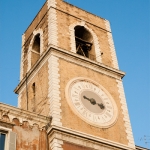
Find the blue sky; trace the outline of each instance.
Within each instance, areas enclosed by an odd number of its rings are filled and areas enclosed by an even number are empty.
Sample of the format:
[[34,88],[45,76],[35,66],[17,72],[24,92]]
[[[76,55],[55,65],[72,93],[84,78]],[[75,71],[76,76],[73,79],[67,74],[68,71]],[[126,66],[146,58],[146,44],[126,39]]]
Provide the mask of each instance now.
[[[95,14],[110,21],[117,55],[120,68],[122,71],[126,72],[126,76],[123,79],[125,92],[130,116],[135,142],[138,145],[150,148],[150,43],[150,0],[88,0],[84,1],[78,0],[65,0],[68,2],[79,7]],[[17,95],[14,94],[13,91],[19,82],[20,59],[21,45],[21,36],[37,13],[42,6],[45,0],[23,0],[19,1],[1,0],[0,3],[0,102],[6,103],[10,105],[17,106]],[[144,142],[149,142],[147,144]]]

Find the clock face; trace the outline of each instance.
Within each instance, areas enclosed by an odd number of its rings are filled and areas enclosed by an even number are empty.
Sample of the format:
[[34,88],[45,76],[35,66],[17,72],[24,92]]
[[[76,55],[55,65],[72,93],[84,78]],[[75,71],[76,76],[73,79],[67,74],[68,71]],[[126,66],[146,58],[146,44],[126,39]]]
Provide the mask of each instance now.
[[117,107],[113,99],[109,93],[101,86],[93,81],[89,80],[91,79],[76,78],[76,79],[71,80],[68,84],[66,88],[66,94],[68,103],[76,115],[77,115],[83,119],[83,120],[92,125],[105,128],[109,127],[114,124],[117,118]]

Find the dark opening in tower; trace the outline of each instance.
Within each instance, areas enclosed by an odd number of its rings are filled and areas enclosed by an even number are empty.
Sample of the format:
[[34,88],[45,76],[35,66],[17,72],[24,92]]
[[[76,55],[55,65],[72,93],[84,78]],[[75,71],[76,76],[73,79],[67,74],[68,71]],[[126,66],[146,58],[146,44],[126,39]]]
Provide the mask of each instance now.
[[33,46],[33,50],[38,53],[40,53],[40,34],[37,34],[34,39]]
[[75,29],[75,35],[76,49],[76,53],[80,55],[84,56],[88,58],[91,58],[92,56],[90,53],[91,49],[92,51],[92,47],[93,43],[92,45],[93,38],[91,34],[85,27],[81,26],[76,26]]
[[32,53],[31,62],[31,66],[32,66],[37,62],[40,57],[40,34],[38,34],[34,37],[34,41],[32,47]]

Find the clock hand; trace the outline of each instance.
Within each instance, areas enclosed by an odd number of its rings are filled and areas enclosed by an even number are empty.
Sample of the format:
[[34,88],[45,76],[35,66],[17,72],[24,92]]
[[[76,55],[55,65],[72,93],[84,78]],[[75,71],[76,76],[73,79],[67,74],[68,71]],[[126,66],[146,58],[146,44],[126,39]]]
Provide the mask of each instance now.
[[102,103],[98,104],[100,103],[96,103],[96,100],[92,98],[88,98],[85,96],[83,96],[83,98],[89,101],[90,101],[90,103],[94,105],[97,104],[101,109],[105,109],[105,107]]
[[105,107],[103,103],[98,104],[97,102],[98,106],[102,109],[105,109]]
[[89,102],[94,105],[97,104],[95,100],[96,99],[90,98],[92,99],[85,97],[87,96],[83,96],[83,98],[89,100],[87,101],[91,101]]

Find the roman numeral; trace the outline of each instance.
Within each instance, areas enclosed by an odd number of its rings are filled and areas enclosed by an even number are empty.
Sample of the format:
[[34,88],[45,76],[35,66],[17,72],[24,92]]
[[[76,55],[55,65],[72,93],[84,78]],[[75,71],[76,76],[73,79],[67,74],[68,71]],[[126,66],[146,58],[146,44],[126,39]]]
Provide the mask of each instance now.
[[88,112],[87,114],[87,110],[84,109],[82,113],[86,118],[87,116]]
[[111,106],[107,106],[107,108],[112,109],[112,107]]
[[113,116],[107,112],[105,114],[110,118]]
[[77,98],[78,98],[78,95],[72,94],[72,97]]
[[93,115],[93,121],[96,122],[97,122],[97,116],[95,115]]
[[76,102],[74,103],[76,107],[80,107],[82,105],[78,102]]

